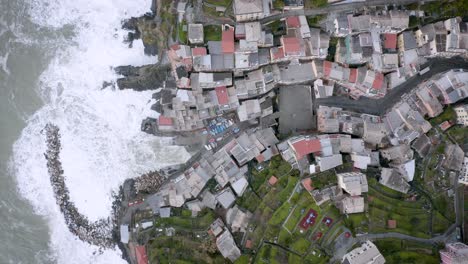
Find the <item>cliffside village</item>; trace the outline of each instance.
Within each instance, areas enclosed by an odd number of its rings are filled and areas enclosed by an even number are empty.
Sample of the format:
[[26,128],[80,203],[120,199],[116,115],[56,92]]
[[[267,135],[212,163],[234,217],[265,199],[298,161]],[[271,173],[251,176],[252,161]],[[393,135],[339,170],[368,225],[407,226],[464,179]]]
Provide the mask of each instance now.
[[[416,155],[423,157],[429,154],[432,141],[426,134],[434,126],[425,119],[440,116],[447,105],[455,104],[468,97],[468,71],[453,69],[433,76],[403,96],[394,106],[381,116],[349,111],[344,108],[315,105],[315,99],[340,95],[357,99],[364,97],[375,99],[384,98],[388,92],[414,76],[430,70],[422,66],[431,58],[438,57],[466,56],[468,46],[468,23],[456,17],[408,30],[410,16],[421,14],[406,10],[387,10],[371,11],[358,14],[339,14],[325,29],[310,27],[305,16],[289,16],[283,19],[285,35],[275,36],[259,21],[270,14],[268,1],[256,0],[233,0],[232,5],[237,23],[220,25],[221,41],[205,41],[203,24],[189,23],[186,29],[189,44],[173,44],[167,52],[173,76],[157,94],[154,109],[159,112],[159,117],[146,123],[143,130],[159,135],[173,135],[187,132],[200,134],[205,141],[203,149],[186,170],[169,176],[167,182],[156,192],[141,198],[139,202],[157,218],[171,217],[171,209],[181,207],[189,209],[194,217],[205,208],[223,208],[226,214],[212,223],[209,230],[221,255],[233,262],[241,256],[242,245],[236,243],[232,233],[246,231],[253,214],[235,203],[249,187],[249,163],[261,170],[277,154],[303,175],[311,175],[300,180],[299,188],[306,189],[317,205],[330,201],[345,215],[364,212],[366,207],[362,194],[368,192],[368,180],[365,172],[369,167],[380,168],[380,184],[402,193],[409,193],[416,170]],[[139,263],[148,263],[145,246],[134,240],[140,230],[154,226],[151,218],[139,223],[132,221],[123,222],[120,228],[121,242],[129,246],[131,257]],[[468,159],[460,145],[449,143],[445,147],[441,168],[455,175],[461,184],[468,184]],[[362,246],[354,249],[343,257],[343,263],[385,263],[385,259],[373,243],[367,240]],[[315,174],[331,170],[346,163],[353,163],[350,171],[336,174],[337,184],[320,189],[311,187]],[[465,245],[449,244],[440,254],[453,258],[467,255]],[[468,105],[456,105],[455,110],[460,125],[468,126]],[[337,38],[335,57],[329,58],[330,38]],[[292,5],[284,8],[301,9],[300,1],[284,1]],[[216,181],[215,193],[205,186],[212,178]],[[137,192],[145,191],[144,183],[136,182]],[[180,2],[177,10],[184,10],[186,3]],[[269,181],[273,186],[278,178],[272,176]]]

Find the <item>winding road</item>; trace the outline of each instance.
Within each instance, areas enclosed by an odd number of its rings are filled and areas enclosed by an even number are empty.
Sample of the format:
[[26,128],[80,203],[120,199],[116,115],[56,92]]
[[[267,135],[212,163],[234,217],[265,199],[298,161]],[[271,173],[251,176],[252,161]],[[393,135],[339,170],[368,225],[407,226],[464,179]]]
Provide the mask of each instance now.
[[454,69],[468,69],[468,60],[467,60],[459,56],[451,58],[437,58],[429,59],[429,62],[422,66],[421,68],[430,67],[430,70],[426,73],[422,75],[417,74],[398,86],[389,91],[383,99],[373,99],[362,97],[357,100],[342,96],[336,96],[325,98],[319,98],[315,100],[315,107],[322,105],[332,107],[339,107],[348,110],[360,113],[364,113],[376,115],[381,115],[385,114],[387,110],[394,106],[401,98],[405,94],[407,94],[419,85],[424,82],[429,78],[439,73]]

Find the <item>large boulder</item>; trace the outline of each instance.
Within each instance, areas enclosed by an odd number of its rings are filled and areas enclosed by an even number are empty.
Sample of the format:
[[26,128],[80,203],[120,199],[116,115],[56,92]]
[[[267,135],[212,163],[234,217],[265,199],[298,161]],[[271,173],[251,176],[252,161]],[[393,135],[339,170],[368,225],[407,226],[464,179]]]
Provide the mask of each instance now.
[[116,73],[124,76],[124,77],[117,79],[117,86],[121,89],[132,89],[137,91],[150,90],[157,89],[163,86],[164,81],[166,80],[167,76],[170,76],[170,69],[169,65],[146,65],[142,66],[119,66],[115,68]]

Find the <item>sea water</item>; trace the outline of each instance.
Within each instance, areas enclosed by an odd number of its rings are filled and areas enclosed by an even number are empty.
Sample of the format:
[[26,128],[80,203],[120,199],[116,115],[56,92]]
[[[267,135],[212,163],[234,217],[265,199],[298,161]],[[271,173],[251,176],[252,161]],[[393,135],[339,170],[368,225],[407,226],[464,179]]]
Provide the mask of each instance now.
[[[92,220],[108,217],[111,210],[112,194],[124,180],[164,166],[184,162],[190,155],[180,147],[168,145],[169,140],[148,135],[140,131],[141,120],[148,116],[156,117],[156,113],[150,110],[152,92],[121,91],[110,87],[103,89],[102,82],[118,79],[112,68],[121,65],[142,65],[156,62],[158,58],[144,55],[142,41],[136,41],[131,49],[123,42],[127,32],[121,30],[121,21],[132,16],[139,16],[150,10],[150,0],[1,0],[0,16],[0,44],[4,35],[8,34],[4,45],[0,46],[0,75],[2,83],[2,103],[7,101],[6,112],[2,109],[1,132],[10,136],[2,145],[5,181],[2,176],[0,184],[9,186],[21,206],[17,210],[29,212],[25,219],[7,218],[10,223],[0,226],[7,233],[15,253],[0,254],[0,262],[21,263],[52,263],[122,263],[120,251],[116,249],[98,252],[98,248],[80,241],[69,232],[53,196],[44,157],[45,145],[42,129],[49,121],[60,127],[62,143],[61,159],[70,195],[80,212]],[[16,224],[19,233],[29,230],[26,237],[19,237],[11,226]],[[2,216],[10,214],[0,206]],[[30,239],[34,240],[38,236],[37,242],[23,241]],[[24,243],[32,244],[22,249]],[[30,250],[31,246],[37,246],[36,250]]]

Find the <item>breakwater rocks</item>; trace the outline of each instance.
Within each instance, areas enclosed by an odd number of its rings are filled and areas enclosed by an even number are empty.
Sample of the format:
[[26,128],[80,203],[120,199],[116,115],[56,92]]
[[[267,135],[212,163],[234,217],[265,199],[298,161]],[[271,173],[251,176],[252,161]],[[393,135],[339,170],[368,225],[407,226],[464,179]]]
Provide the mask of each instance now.
[[120,209],[120,204],[122,193],[122,189],[119,194],[114,194],[115,201],[113,205],[113,212],[111,217],[94,222],[90,222],[85,215],[80,214],[74,203],[70,199],[69,191],[66,185],[64,173],[60,159],[61,142],[60,137],[59,128],[52,124],[47,124],[44,130],[46,136],[47,150],[44,155],[47,161],[47,166],[49,175],[57,205],[59,206],[69,230],[81,240],[101,248],[113,248],[116,244],[116,216]]
[[134,184],[135,191],[138,193],[156,193],[162,185],[164,183],[165,179],[159,172],[154,171],[154,172],[147,173],[135,179]]
[[120,89],[132,89],[138,91],[150,90],[160,88],[158,87],[163,87],[164,82],[170,74],[170,67],[168,64],[164,65],[160,65],[154,64],[156,65],[132,66],[119,66],[115,68],[115,72],[120,75],[123,75],[124,77],[117,79],[117,84]]

